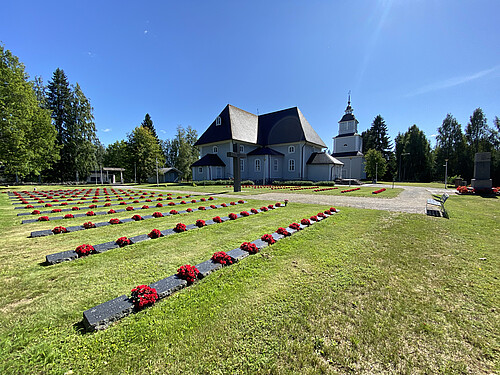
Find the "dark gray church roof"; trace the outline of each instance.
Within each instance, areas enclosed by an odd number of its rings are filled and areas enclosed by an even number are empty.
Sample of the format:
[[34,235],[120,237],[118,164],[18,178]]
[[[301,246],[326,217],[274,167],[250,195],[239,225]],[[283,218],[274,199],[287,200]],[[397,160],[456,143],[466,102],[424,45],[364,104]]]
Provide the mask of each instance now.
[[363,156],[363,153],[362,153],[358,151],[353,151],[351,152],[347,152],[333,153],[332,156],[335,157],[342,157],[359,156]]
[[227,105],[220,115],[221,121],[221,125],[217,126],[215,120],[209,127],[200,137],[195,144],[195,146],[229,140],[240,141],[265,146],[269,145],[305,141],[321,147],[326,147],[326,145],[305,118],[297,107],[287,109],[258,116],[252,114],[230,105]]
[[347,113],[349,114],[344,114],[340,121],[339,122],[349,121],[356,120],[354,115],[351,113]]
[[345,164],[325,152],[313,152],[306,163],[307,164],[328,164],[343,165]]
[[284,154],[278,151],[272,149],[268,147],[261,147],[263,148],[259,148],[255,149],[247,154],[248,155],[252,156],[253,155],[267,155],[280,156],[284,156]]
[[207,154],[192,164],[191,167],[204,166],[225,166],[225,164],[220,158],[217,154]]

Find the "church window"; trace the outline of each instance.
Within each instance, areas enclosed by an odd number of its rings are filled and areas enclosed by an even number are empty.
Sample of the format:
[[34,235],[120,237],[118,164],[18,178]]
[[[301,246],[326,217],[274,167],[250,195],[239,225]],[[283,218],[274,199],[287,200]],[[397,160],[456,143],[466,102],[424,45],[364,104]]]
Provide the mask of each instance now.
[[289,161],[288,170],[292,172],[295,171],[295,161],[294,159],[290,159]]
[[220,126],[222,121],[221,122],[221,118],[219,115],[216,119],[216,126]]
[[289,146],[288,149],[288,153],[295,153],[295,146]]
[[242,145],[239,146],[239,151],[240,153],[244,153],[244,146]]
[[242,171],[243,173],[244,169],[244,159],[240,159],[240,171]]
[[279,162],[278,159],[274,159],[273,162],[273,169],[274,171],[278,171]]
[[344,143],[344,147],[347,147],[349,145],[345,144]]
[[218,147],[217,146],[213,146],[213,153],[216,154],[218,153]]
[[201,167],[199,167],[198,172],[201,173],[203,172],[203,168]]
[[261,168],[261,161],[260,159],[256,159],[255,162],[255,170],[256,172],[260,172]]

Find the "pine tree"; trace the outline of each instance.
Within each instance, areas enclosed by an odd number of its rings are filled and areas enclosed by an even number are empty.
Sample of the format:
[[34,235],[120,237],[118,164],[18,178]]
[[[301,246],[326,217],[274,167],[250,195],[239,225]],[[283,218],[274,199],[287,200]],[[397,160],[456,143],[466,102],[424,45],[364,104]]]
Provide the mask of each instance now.
[[465,144],[465,139],[460,125],[457,121],[451,114],[447,114],[446,118],[443,120],[442,125],[438,128],[437,132],[435,152],[435,176],[439,181],[443,175],[443,166],[448,158],[448,175],[450,176],[459,175],[463,177],[468,175]]
[[128,135],[128,140],[127,144],[129,159],[128,161],[129,169],[137,171],[137,182],[141,182],[145,181],[150,177],[154,175],[156,166],[156,160],[158,160],[158,166],[160,167],[164,165],[164,158],[159,145],[157,141],[149,129],[142,126],[139,126],[134,129],[132,133]]
[[373,149],[382,153],[387,160],[389,154],[392,147],[390,139],[388,135],[388,130],[385,121],[381,115],[377,115],[372,123],[371,128],[362,133],[363,145],[363,152]]
[[431,177],[432,156],[430,150],[430,144],[423,131],[420,130],[417,125],[413,125],[403,134],[399,133],[395,140],[396,142],[396,155],[399,167],[399,180],[429,182]]
[[151,118],[149,114],[150,113],[146,113],[145,117],[142,123],[141,124],[145,129],[146,127],[157,140],[159,145],[160,143],[160,142]]

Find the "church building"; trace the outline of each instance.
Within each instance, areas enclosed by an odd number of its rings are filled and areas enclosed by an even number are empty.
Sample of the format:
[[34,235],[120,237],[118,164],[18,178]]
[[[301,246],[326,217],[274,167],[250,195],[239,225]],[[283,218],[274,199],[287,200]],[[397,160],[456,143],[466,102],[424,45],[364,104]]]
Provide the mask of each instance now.
[[331,181],[341,177],[344,164],[335,157],[323,151],[326,145],[309,123],[299,109],[295,107],[261,115],[255,115],[228,104],[201,136],[195,144],[200,151],[200,159],[191,165],[193,174],[193,180],[197,180],[233,179],[233,158],[228,156],[228,152],[233,152],[233,145],[237,144],[239,153],[246,156],[240,159],[241,180],[252,180],[258,183],[268,184],[275,180],[287,181],[293,180]]
[[357,179],[359,180],[366,179],[365,164],[365,159],[362,150],[362,138],[357,129],[358,121],[353,114],[353,110],[350,103],[350,95],[345,113],[339,122],[339,130],[338,135],[333,138],[333,152],[332,156],[343,163],[344,167],[342,171],[342,179]]

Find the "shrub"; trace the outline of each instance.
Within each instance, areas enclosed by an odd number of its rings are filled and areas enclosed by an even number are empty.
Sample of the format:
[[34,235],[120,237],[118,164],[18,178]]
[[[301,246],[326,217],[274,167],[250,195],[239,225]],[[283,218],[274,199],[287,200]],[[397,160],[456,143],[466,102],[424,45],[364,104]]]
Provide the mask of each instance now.
[[131,299],[134,304],[136,309],[141,309],[147,306],[153,305],[159,298],[156,289],[150,287],[146,285],[140,285],[135,288],[131,290]]
[[279,234],[286,236],[290,236],[291,235],[287,230],[286,228],[280,227],[279,227],[276,232]]
[[40,214],[40,211],[38,210],[33,210],[31,214],[36,215]]
[[173,209],[168,212],[172,215],[174,215],[178,214],[178,211],[174,209]]
[[181,266],[177,271],[177,276],[182,279],[187,280],[188,284],[192,284],[197,278],[199,274],[199,273],[198,269],[194,266],[188,264]]
[[162,203],[158,203],[157,202],[156,207],[163,207],[163,204]]
[[116,212],[116,211],[112,209],[111,209],[106,213],[111,214],[117,213]]
[[109,222],[109,223],[113,225],[115,224],[119,224],[122,222],[117,218],[112,218],[114,219],[110,219]]
[[123,247],[131,244],[131,241],[126,237],[119,237],[115,242],[121,247]]
[[156,229],[154,229],[148,234],[148,238],[149,237],[153,239],[155,239],[163,236],[160,230]]
[[302,219],[300,223],[303,225],[307,225],[307,226],[311,225],[311,223],[309,219],[304,219],[306,218]]
[[88,255],[95,252],[95,251],[94,247],[88,244],[82,244],[75,249],[75,251],[79,257],[87,256]]
[[186,225],[182,223],[178,223],[174,229],[175,232],[182,232],[186,231]]
[[142,216],[138,215],[137,213],[135,216],[134,214],[132,218],[134,221],[138,221],[143,220]]
[[92,211],[88,211],[86,214],[86,216],[95,216],[96,214]]
[[223,251],[219,251],[221,252],[216,252],[213,254],[211,259],[215,262],[218,263],[225,265],[229,265],[233,264],[233,259],[227,254]]
[[251,211],[253,214],[257,214],[259,211],[257,209],[253,208],[252,207]]
[[244,217],[251,215],[246,211],[242,211],[241,213],[240,211],[240,215]]
[[204,226],[206,226],[206,222],[204,220],[200,219],[199,218],[196,222],[196,226],[200,227],[200,228]]
[[237,219],[237,215],[233,213],[230,213],[228,216],[230,220],[235,220]]
[[90,222],[85,222],[83,225],[83,226],[85,229],[96,228],[96,225],[93,223],[89,221]]
[[72,209],[73,211],[80,210],[80,208],[76,206],[72,207]]
[[149,206],[148,205],[144,205],[143,204],[142,209],[149,209]]
[[66,214],[65,216],[64,214],[64,219],[67,219],[74,218],[74,215],[72,214]]
[[218,216],[215,217],[211,219],[216,223],[222,223],[222,219]]
[[134,209],[134,207],[130,206],[126,207],[126,210],[129,211],[133,211]]
[[67,229],[65,227],[61,226],[57,226],[52,229],[52,233],[55,234],[63,233],[67,233]]
[[276,242],[274,238],[273,238],[271,234],[266,234],[261,237],[261,240],[267,242],[269,244],[274,244]]
[[260,208],[260,210],[265,212],[269,210],[268,209],[266,206],[264,206]]
[[295,223],[290,224],[289,227],[290,228],[296,230],[300,230],[300,226],[299,224],[294,222]]
[[255,244],[247,242],[243,242],[240,246],[240,250],[241,249],[250,253],[250,254],[254,254],[258,252],[259,250]]

